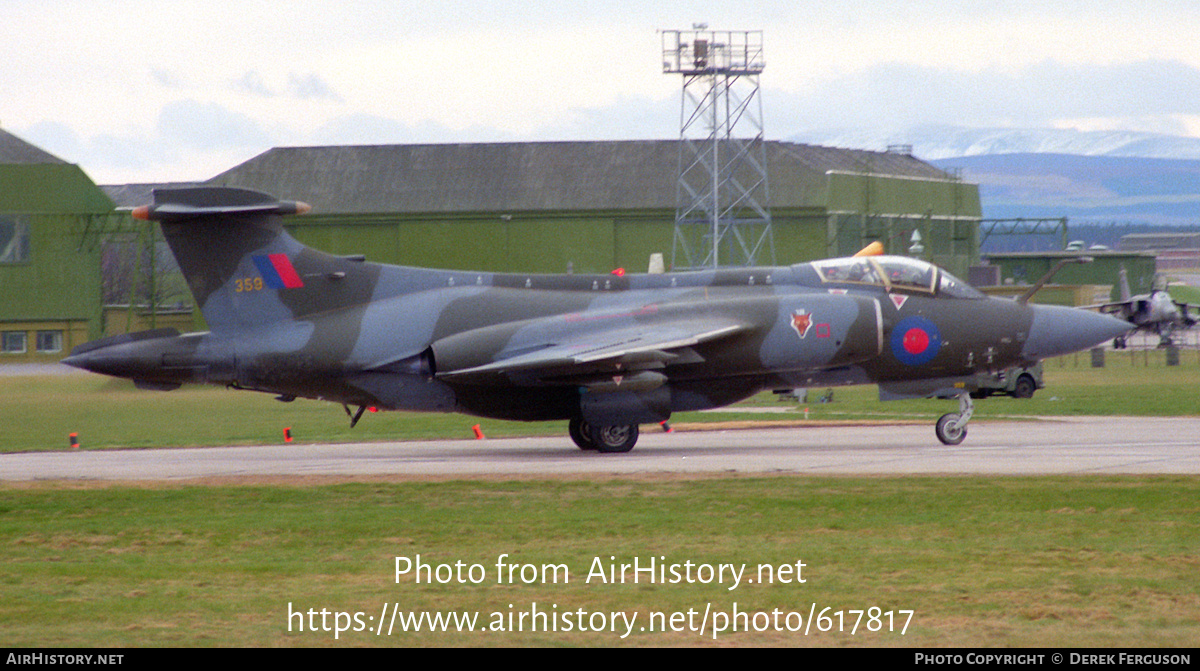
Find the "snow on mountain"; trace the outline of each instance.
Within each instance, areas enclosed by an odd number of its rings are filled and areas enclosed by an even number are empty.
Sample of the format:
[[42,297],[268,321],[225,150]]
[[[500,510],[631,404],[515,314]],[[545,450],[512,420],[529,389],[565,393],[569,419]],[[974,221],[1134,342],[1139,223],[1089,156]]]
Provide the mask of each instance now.
[[970,128],[950,126],[921,126],[903,130],[846,129],[806,132],[787,138],[793,141],[811,144],[881,150],[892,145],[911,145],[916,156],[926,160],[933,160],[966,156],[1024,153],[1047,153],[1089,156],[1110,156],[1176,159],[1200,159],[1200,138],[1185,137],[1129,131],[1082,131],[1071,129],[1042,129]]
[[1075,223],[1193,226],[1200,224],[1200,139],[1124,131],[1087,131],[1052,129],[974,129],[945,126],[925,126],[900,132],[856,130],[805,133],[788,139],[805,143],[881,150],[894,145],[912,145],[914,155],[945,169],[961,170],[964,180],[979,184],[984,218],[1036,217],[1067,217]]

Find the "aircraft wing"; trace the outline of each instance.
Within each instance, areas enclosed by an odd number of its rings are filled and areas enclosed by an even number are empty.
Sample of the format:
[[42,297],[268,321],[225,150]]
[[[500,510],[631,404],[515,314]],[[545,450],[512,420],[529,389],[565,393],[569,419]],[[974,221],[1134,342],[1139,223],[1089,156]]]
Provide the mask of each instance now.
[[1130,309],[1132,304],[1131,301],[1121,301],[1117,302],[1103,303],[1078,306],[1078,309],[1087,310],[1097,310],[1103,313],[1111,313],[1120,311]]
[[[1179,310],[1184,323],[1188,327],[1194,326],[1200,322],[1200,305],[1191,304],[1184,302],[1176,301],[1175,304]],[[1193,317],[1193,312],[1197,315]]]
[[576,332],[536,344],[530,343],[508,352],[499,352],[492,362],[456,370],[439,371],[438,377],[447,381],[470,383],[486,383],[495,375],[506,375],[530,383],[569,383],[574,379],[663,367],[669,362],[694,362],[704,360],[689,348],[696,345],[721,339],[749,330],[748,326],[734,322],[697,324],[689,322],[665,323],[658,322],[617,328]]

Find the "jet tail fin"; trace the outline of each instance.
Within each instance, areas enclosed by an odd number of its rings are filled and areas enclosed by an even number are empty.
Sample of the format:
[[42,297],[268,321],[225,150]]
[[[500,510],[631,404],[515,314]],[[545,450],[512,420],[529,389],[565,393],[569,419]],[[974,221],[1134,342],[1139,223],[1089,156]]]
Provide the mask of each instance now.
[[1121,294],[1120,299],[1122,302],[1126,302],[1130,301],[1132,296],[1125,267],[1122,264],[1119,269],[1119,281]]
[[306,213],[310,208],[304,203],[280,200],[261,192],[225,187],[200,187],[154,190],[154,204],[137,208],[131,214],[136,218],[160,222],[165,238],[211,331],[233,330],[298,318],[367,301],[378,273],[377,266],[323,253],[300,244],[282,228],[281,216]]

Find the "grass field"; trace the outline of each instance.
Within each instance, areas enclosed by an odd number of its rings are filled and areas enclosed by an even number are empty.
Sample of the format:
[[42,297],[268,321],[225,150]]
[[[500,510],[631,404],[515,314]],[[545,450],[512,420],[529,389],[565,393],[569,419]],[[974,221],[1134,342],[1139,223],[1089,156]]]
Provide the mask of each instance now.
[[[0,640],[10,646],[540,646],[689,645],[1131,647],[1200,645],[1200,477],[724,477],[646,476],[618,478],[415,480],[399,477],[375,480],[323,478],[236,484],[0,483]],[[78,432],[85,449],[277,443],[288,425],[299,441],[349,441],[471,436],[472,417],[394,413],[369,415],[352,431],[340,407],[314,402],[278,403],[266,395],[205,388],[154,394],[96,376],[0,377],[0,444],[3,450],[67,450],[67,433]],[[1047,387],[1030,400],[995,398],[977,402],[976,421],[1030,415],[1200,415],[1200,364],[1187,352],[1180,367],[1163,366],[1160,352],[1110,355],[1106,369],[1092,369],[1086,356],[1047,363]],[[627,564],[634,561],[745,566],[749,578],[760,565],[802,567],[804,582],[673,584],[585,582],[593,562]],[[834,388],[834,403],[807,405],[812,421],[853,418],[930,420],[954,407],[953,401],[878,402],[873,387]],[[405,612],[479,613],[474,632],[374,634],[387,603]],[[479,585],[395,577],[395,557],[417,557],[450,575],[455,561],[484,579]],[[752,411],[780,401],[765,394],[728,413],[685,413],[672,422],[781,417]],[[563,565],[565,572],[497,583],[496,562],[505,555],[520,566]],[[565,432],[562,424],[482,423],[488,436]],[[712,633],[720,618],[701,618],[709,614],[744,613],[737,632]],[[538,608],[544,620],[519,619]],[[803,405],[783,414],[802,418]]]
[[[136,390],[129,382],[92,375],[62,375],[34,377],[0,377],[0,451],[67,450],[70,433],[76,433],[85,449],[163,447],[280,443],[287,427],[298,442],[348,442],[473,437],[472,426],[478,422],[487,437],[522,435],[566,435],[565,422],[525,423],[484,420],[461,415],[410,413],[368,413],[353,430],[339,405],[302,399],[282,404],[266,394],[232,391],[215,387],[188,387],[168,393]],[[1181,353],[1181,366],[1165,367],[1163,352],[1109,353],[1106,368],[1093,369],[1087,354],[1046,363],[1046,388],[1027,401],[996,397],[976,403],[976,420],[1002,417],[1048,415],[1132,415],[1155,416],[1200,415],[1200,357],[1194,350]],[[772,419],[803,419],[805,406],[812,421],[865,418],[933,420],[957,407],[954,401],[932,400],[880,402],[874,386],[833,388],[834,403],[816,403],[823,390],[814,390],[806,406],[794,405],[792,413],[763,415]],[[737,412],[679,413],[672,418],[672,423],[754,419],[746,411],[762,405],[780,406],[780,401],[768,393],[739,405]]]
[[1200,305],[1200,287],[1174,284],[1169,286],[1169,293],[1173,299],[1195,305]]
[[[515,481],[365,482],[310,486],[7,487],[0,490],[0,536],[6,538],[0,587],[0,630],[10,646],[355,646],[562,645],[1079,646],[1200,646],[1200,594],[1194,584],[1200,568],[1200,479],[1175,477],[997,478],[665,478],[648,479]],[[617,561],[748,565],[747,576],[756,576],[759,564],[803,566],[784,583],[671,584],[586,582],[594,560]],[[374,634],[386,603],[408,612],[478,612],[481,619],[472,632]],[[581,632],[558,618],[559,631],[509,631],[534,607],[604,630]],[[698,630],[703,611],[747,613],[748,632]],[[448,584],[396,575],[395,556],[448,567],[439,574]],[[676,613],[680,631],[643,631],[655,613]],[[460,584],[449,566],[478,564],[480,584]],[[497,584],[496,562],[507,553],[506,562],[535,568],[514,574]],[[613,612],[635,620],[628,638],[623,618],[612,632]],[[874,609],[878,617],[858,619],[851,611]],[[558,575],[541,570],[544,564],[566,565]],[[336,622],[349,628],[335,636]]]

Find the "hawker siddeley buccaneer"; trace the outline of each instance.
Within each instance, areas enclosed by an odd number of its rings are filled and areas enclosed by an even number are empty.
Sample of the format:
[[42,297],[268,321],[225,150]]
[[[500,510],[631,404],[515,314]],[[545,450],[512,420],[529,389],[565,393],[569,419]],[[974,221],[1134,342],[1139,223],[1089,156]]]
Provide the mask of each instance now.
[[963,441],[973,406],[964,384],[974,375],[1087,348],[1129,331],[1129,323],[1092,312],[989,298],[943,270],[922,261],[890,256],[843,258],[793,265],[623,276],[503,274],[396,267],[326,254],[302,245],[283,230],[280,216],[306,212],[309,206],[251,191],[225,188],[156,190],[154,204],[133,210],[136,217],[159,222],[210,330],[186,335],[165,329],[111,337],[77,347],[64,363],[96,372],[129,378],[142,388],[169,390],[186,383],[206,383],[275,394],[285,402],[301,397],[339,402],[356,423],[364,409],[446,411],[513,420],[567,420],[571,438],[581,449],[625,453],[637,442],[639,424],[664,422],[674,412],[722,407],[768,389],[876,383],[884,399],[956,394],[961,407],[937,420],[936,436],[949,445]]

